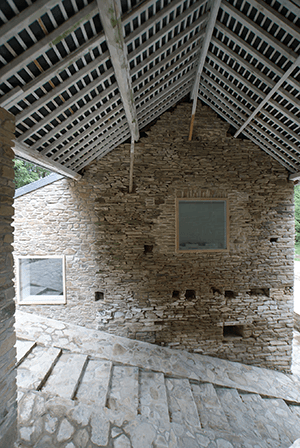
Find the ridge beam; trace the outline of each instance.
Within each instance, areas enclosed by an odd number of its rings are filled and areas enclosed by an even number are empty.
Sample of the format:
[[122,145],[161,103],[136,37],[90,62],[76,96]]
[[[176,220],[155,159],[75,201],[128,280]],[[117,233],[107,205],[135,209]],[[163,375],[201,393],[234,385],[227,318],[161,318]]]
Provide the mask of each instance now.
[[115,75],[125,112],[126,117],[131,134],[135,141],[138,141],[139,137],[138,120],[134,101],[132,85],[130,73],[130,68],[127,55],[127,47],[125,46],[123,34],[123,28],[121,20],[121,5],[120,0],[109,0],[104,2],[103,0],[97,0],[101,20],[111,58],[111,61],[114,68]]

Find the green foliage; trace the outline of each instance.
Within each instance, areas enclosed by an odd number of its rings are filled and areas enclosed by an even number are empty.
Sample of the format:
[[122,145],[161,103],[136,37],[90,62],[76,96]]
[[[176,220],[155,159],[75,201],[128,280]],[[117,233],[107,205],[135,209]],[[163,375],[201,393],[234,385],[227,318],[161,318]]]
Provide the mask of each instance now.
[[46,176],[50,174],[50,171],[47,170],[32,163],[28,162],[18,159],[14,159],[14,163],[15,177],[14,181],[17,189],[25,185],[29,184]]
[[300,243],[300,185],[296,185],[294,188],[294,192],[295,212],[295,222],[296,238],[296,242],[299,243]]

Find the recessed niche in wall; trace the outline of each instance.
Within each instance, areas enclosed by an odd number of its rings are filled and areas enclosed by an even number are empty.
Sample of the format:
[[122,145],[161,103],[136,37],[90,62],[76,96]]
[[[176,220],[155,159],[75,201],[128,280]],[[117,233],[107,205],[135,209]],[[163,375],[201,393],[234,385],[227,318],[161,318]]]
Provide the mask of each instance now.
[[196,295],[195,290],[186,290],[185,297],[185,299],[195,299],[196,297]]
[[223,337],[226,338],[243,337],[244,335],[244,326],[242,325],[224,325],[223,328]]
[[274,237],[270,238],[270,240],[271,244],[273,241],[274,243],[278,242],[278,237]]
[[144,245],[144,254],[148,254],[153,253],[153,245]]
[[179,298],[180,296],[180,291],[176,290],[174,290],[172,294],[172,298]]
[[264,295],[268,297],[270,297],[270,289],[268,288],[252,288],[249,293],[251,295]]
[[225,294],[225,298],[235,298],[236,296],[236,294],[234,292],[230,290],[226,290],[224,296]]
[[104,292],[98,291],[96,291],[95,294],[95,301],[104,300]]
[[33,304],[66,304],[65,267],[65,260],[64,256],[27,256],[25,257],[18,257],[17,262],[17,291],[18,301],[20,305]]

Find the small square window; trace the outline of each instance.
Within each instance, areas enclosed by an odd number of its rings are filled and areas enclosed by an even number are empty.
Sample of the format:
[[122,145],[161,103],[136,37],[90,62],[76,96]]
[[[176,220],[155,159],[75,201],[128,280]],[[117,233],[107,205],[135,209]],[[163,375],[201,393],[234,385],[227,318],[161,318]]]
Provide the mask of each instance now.
[[177,230],[176,247],[178,252],[205,251],[228,251],[228,205],[227,200],[223,199],[181,199],[177,201]]
[[63,256],[29,256],[27,257],[18,257],[17,262],[17,284],[18,304],[62,304],[66,303],[65,272],[65,260]]

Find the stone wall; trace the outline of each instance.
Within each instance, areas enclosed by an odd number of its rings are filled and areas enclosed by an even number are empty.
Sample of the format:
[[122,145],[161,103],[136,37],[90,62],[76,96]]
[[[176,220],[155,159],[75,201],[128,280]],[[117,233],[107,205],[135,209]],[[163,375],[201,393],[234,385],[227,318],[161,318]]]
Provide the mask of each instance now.
[[14,117],[10,114],[0,107],[0,267],[1,265],[0,274],[0,448],[7,448],[13,446],[16,435],[16,419],[17,415],[16,404],[16,383],[14,365],[15,367],[15,352],[14,313],[15,307],[14,300],[12,243],[13,241],[12,228],[14,185],[13,181],[14,177],[13,159],[14,154],[11,148],[15,124]]
[[[196,117],[192,143],[187,140],[192,105],[184,103],[163,115],[141,138],[135,148],[134,193],[128,194],[130,144],[125,144],[86,168],[82,180],[77,182],[65,179],[16,199],[15,242],[16,254],[30,255],[65,254],[67,264],[67,306],[25,306],[26,311],[40,312],[47,316],[162,345],[181,348],[253,364],[286,370],[290,369],[293,319],[293,257],[294,235],[293,204],[293,183],[289,182],[287,170],[249,141],[234,138],[228,134],[228,126],[208,107],[199,105]],[[230,247],[228,252],[196,253],[175,253],[175,206],[177,198],[202,198],[227,198],[229,202]]]

